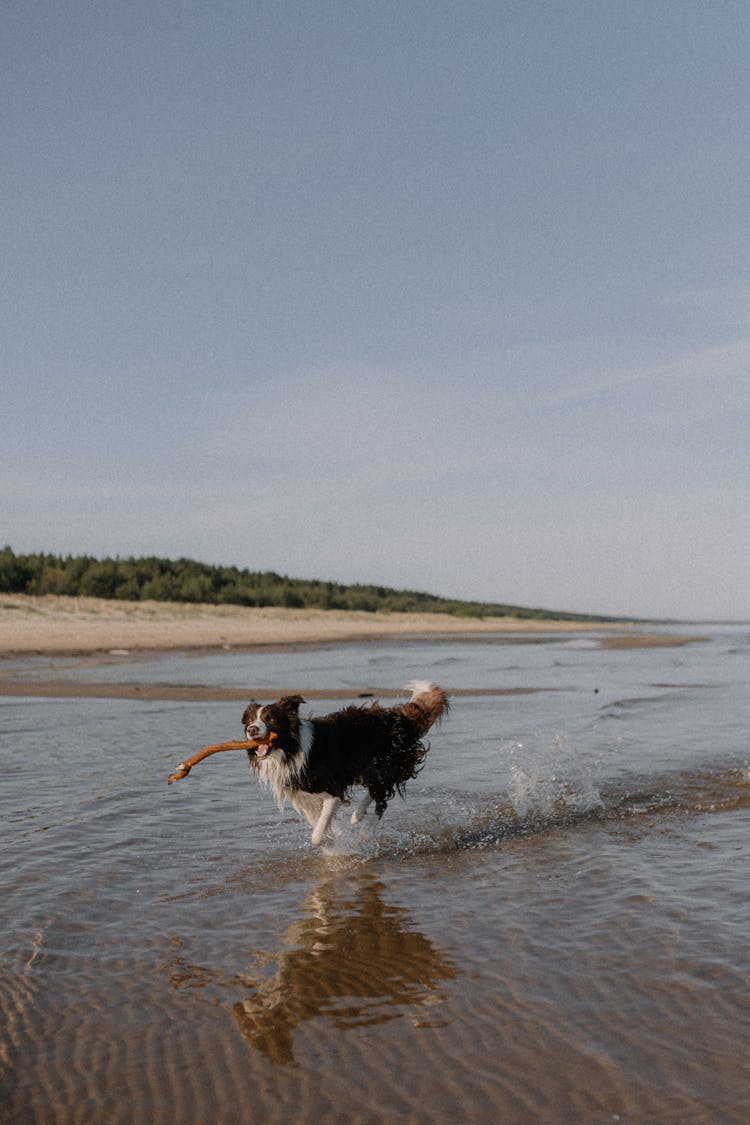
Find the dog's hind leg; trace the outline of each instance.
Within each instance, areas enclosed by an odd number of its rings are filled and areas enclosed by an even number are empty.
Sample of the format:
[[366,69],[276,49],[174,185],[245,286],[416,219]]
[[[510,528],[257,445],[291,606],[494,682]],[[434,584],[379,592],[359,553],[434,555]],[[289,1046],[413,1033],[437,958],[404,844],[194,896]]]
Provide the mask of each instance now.
[[341,803],[340,798],[327,795],[324,799],[322,808],[312,834],[312,843],[319,846],[326,838],[329,834],[331,822]]
[[364,818],[373,799],[368,791],[352,813],[351,818],[351,823],[354,824],[360,823]]

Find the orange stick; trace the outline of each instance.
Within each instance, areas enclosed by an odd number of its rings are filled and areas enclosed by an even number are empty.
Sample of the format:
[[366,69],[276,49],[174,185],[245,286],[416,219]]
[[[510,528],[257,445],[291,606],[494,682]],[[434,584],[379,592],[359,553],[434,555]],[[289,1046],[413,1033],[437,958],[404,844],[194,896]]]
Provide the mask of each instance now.
[[186,776],[194,765],[211,755],[219,752],[241,750],[252,750],[260,745],[269,743],[275,740],[276,736],[275,732],[270,732],[263,740],[230,741],[218,744],[209,745],[184,762],[180,763],[175,772],[169,775],[167,780],[169,784]]

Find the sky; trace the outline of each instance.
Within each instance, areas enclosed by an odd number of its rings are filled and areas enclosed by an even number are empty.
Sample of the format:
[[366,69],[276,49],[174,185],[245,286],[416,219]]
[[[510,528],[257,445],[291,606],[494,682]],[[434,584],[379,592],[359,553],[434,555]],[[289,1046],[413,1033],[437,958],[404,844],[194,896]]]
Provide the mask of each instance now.
[[750,6],[743,0],[317,0],[309,5],[276,0],[5,0],[0,39],[0,271],[0,540],[19,553],[184,557],[301,577],[424,590],[445,596],[603,614],[701,619],[750,619]]

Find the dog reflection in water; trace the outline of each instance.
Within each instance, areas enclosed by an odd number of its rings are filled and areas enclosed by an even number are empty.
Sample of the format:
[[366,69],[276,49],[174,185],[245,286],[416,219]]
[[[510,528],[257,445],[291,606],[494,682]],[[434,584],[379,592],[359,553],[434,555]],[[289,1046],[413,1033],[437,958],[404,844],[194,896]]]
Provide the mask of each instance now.
[[259,982],[253,995],[235,1004],[233,1010],[243,1037],[277,1066],[293,1062],[294,1031],[302,1022],[323,1016],[339,1029],[384,1023],[404,1015],[404,1007],[410,1007],[416,1027],[433,1024],[428,1010],[445,998],[438,990],[439,983],[457,976],[452,961],[411,925],[405,908],[383,903],[381,883],[365,875],[353,881],[334,879],[323,881],[303,902],[303,916],[288,927],[283,944],[289,948],[272,956],[264,953],[257,960],[277,962],[276,972]]

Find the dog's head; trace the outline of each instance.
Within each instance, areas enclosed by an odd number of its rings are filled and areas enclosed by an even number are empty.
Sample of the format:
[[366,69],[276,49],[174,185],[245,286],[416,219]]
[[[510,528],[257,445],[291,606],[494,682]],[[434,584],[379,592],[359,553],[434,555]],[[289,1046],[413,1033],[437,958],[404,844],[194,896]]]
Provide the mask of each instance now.
[[242,723],[246,738],[259,744],[254,749],[247,751],[252,759],[261,760],[272,752],[279,752],[287,759],[299,751],[299,706],[306,701],[300,695],[286,696],[271,704],[263,705],[252,701],[243,712]]

